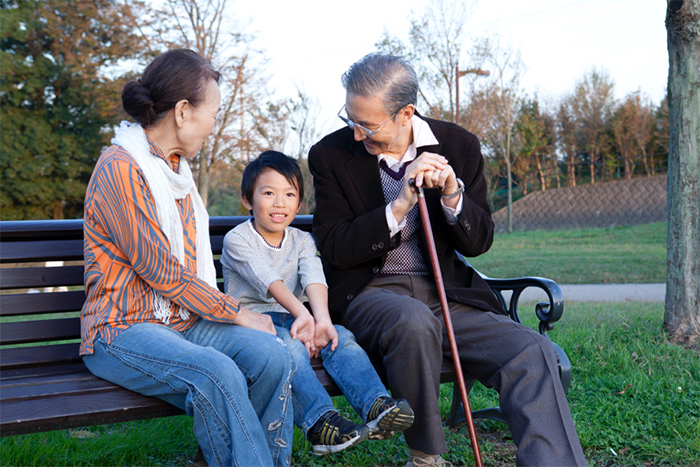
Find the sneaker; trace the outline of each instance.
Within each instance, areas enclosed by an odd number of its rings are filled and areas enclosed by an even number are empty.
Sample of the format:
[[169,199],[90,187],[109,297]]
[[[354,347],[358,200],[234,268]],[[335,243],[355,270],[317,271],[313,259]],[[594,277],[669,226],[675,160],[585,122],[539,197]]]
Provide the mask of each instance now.
[[412,457],[406,465],[406,467],[453,467],[453,464],[447,461],[438,455],[439,456]]
[[412,425],[414,418],[414,414],[408,403],[405,399],[399,399],[395,400],[386,396],[380,396],[375,401],[369,411],[366,424],[369,429],[369,435],[370,439],[390,439],[393,435],[395,431],[403,431]]
[[321,417],[307,433],[307,439],[311,442],[314,455],[324,455],[341,451],[357,444],[366,439],[369,435],[369,431],[366,425],[358,425],[344,418],[334,411],[329,411]]

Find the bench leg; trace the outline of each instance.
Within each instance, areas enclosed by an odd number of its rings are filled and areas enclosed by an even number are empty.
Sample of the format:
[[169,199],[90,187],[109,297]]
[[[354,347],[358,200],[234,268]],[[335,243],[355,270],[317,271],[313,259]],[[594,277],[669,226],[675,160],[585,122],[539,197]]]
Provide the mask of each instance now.
[[197,451],[193,460],[193,464],[197,465],[200,464],[205,464],[206,462],[203,452],[200,446],[198,445]]
[[562,385],[565,393],[567,393],[570,385],[572,374],[572,370],[571,363],[567,355],[563,349],[555,343],[553,341],[552,343],[555,351],[557,355],[558,359],[559,372]]
[[[450,413],[445,423],[450,427],[453,427],[466,421],[464,410],[459,390],[455,383],[453,387],[452,404]],[[499,407],[489,408],[472,411],[472,419],[489,419],[504,422],[501,411]],[[477,380],[467,379],[465,381],[467,388],[467,392],[470,392]]]

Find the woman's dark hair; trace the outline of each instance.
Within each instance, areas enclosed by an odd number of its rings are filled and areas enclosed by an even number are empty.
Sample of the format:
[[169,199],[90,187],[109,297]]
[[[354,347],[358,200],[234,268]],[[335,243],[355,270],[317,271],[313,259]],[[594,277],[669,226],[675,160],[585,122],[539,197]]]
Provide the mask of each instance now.
[[303,178],[299,164],[296,160],[280,152],[268,150],[262,153],[255,159],[246,165],[242,175],[241,186],[241,194],[243,198],[252,203],[254,193],[255,185],[260,175],[267,169],[272,169],[284,176],[298,191],[299,195],[299,201],[303,200],[304,194],[304,187]]
[[187,100],[192,106],[196,106],[204,100],[205,86],[208,80],[212,79],[219,83],[220,73],[214,69],[210,63],[193,50],[185,49],[172,49],[156,57],[145,69],[142,76],[137,80],[127,82],[122,91],[122,104],[124,109],[134,120],[145,128],[149,128],[159,122],[170,109],[174,108],[177,103],[182,100]]

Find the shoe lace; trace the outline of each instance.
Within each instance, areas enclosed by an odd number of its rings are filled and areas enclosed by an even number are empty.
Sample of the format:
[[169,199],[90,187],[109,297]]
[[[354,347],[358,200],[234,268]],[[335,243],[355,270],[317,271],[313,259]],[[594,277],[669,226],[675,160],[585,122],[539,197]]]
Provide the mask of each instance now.
[[380,396],[372,405],[368,414],[367,420],[370,421],[376,418],[390,406],[391,400],[384,396]]

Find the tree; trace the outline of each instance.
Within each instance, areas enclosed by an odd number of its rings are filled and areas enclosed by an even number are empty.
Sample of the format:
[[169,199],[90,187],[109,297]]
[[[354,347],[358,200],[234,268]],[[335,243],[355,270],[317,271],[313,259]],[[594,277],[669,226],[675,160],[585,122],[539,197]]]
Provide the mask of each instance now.
[[520,80],[523,69],[523,65],[518,52],[501,48],[493,48],[488,62],[495,70],[494,79],[483,93],[477,94],[484,103],[480,104],[476,101],[472,101],[471,105],[485,105],[489,110],[488,115],[489,119],[488,130],[484,143],[494,156],[501,157],[505,165],[507,184],[507,232],[512,233],[513,173],[512,175],[513,166],[517,158],[517,151],[513,151],[513,144],[515,127],[522,98],[522,92],[520,88]]
[[467,0],[434,0],[421,12],[411,14],[410,42],[413,48],[414,55],[422,58],[424,82],[431,84],[424,96],[429,96],[429,106],[436,117],[445,118],[453,121],[454,109],[455,71],[458,65],[464,42],[463,29],[469,14],[471,6]]
[[237,22],[227,0],[166,0],[163,8],[156,12],[160,24],[170,25],[167,29],[157,28],[148,34],[161,48],[184,47],[196,50],[213,64],[222,74],[220,85],[222,93],[221,107],[213,135],[205,144],[193,164],[193,169],[196,173],[198,189],[206,206],[208,202],[212,173],[217,170],[223,170],[236,159],[248,161],[264,149],[280,145],[286,135],[284,126],[283,103],[274,101],[269,97],[265,88],[265,62],[260,51],[252,47],[254,37],[244,33],[245,25]]
[[605,175],[603,155],[608,152],[610,143],[608,127],[614,104],[613,90],[614,84],[605,72],[590,69],[579,82],[570,101],[579,151],[587,155],[590,172],[591,184],[596,182],[596,166],[601,166],[601,174]]
[[[519,147],[517,160],[527,167],[519,175],[522,180],[529,180],[534,174],[530,167],[534,165],[541,191],[545,191],[549,187],[550,179],[550,168],[553,162],[556,169],[556,156],[554,152],[554,119],[540,109],[540,105],[537,98],[523,100],[516,124],[516,129],[519,136]],[[523,192],[527,192],[527,183],[524,183]]]
[[308,167],[308,161],[306,157],[311,146],[320,139],[327,131],[321,123],[319,117],[320,106],[316,100],[311,98],[301,89],[297,89],[297,97],[288,102],[290,129],[296,137],[296,149],[288,153],[297,158],[302,170],[304,182],[305,195],[299,210],[299,214],[311,214],[315,206],[313,179]]
[[635,99],[636,111],[634,115],[635,117],[632,122],[632,131],[634,136],[634,140],[647,176],[654,176],[654,165],[650,157],[652,149],[651,145],[654,135],[654,113],[648,100],[644,100],[640,94],[636,92]]
[[564,155],[567,172],[567,185],[570,187],[576,187],[576,171],[578,151],[576,131],[576,120],[574,115],[573,102],[573,96],[569,96],[562,101],[557,114],[556,129],[556,138],[558,146]]
[[700,0],[668,0],[666,19],[669,66],[668,92],[670,123],[668,182],[668,264],[666,300],[664,323],[673,341],[694,344],[700,335],[700,94],[697,89],[700,78]]
[[420,11],[411,11],[409,15],[410,25],[407,44],[385,32],[376,45],[379,50],[388,53],[405,56],[410,59],[419,78],[420,86],[420,98],[424,101],[425,107],[424,113],[433,117],[453,121],[454,113],[456,69],[466,42],[464,31],[464,27],[475,3],[469,0],[432,0]]
[[625,179],[631,179],[638,164],[642,164],[647,175],[651,176],[653,172],[653,166],[649,159],[650,147],[653,135],[654,116],[650,104],[644,99],[638,91],[627,96],[620,106],[614,110],[611,122],[614,144],[623,163]]
[[668,97],[666,97],[655,110],[652,137],[649,161],[650,161],[651,176],[655,174],[657,165],[659,165],[662,172],[668,161],[670,127],[670,123],[668,101]]
[[[128,5],[109,0],[38,0],[12,1],[2,0],[0,4],[2,11],[2,24],[0,34],[0,58],[3,72],[0,81],[0,107],[2,114],[0,137],[2,141],[0,208],[4,219],[33,219],[81,217],[86,186],[100,152],[109,141],[107,128],[116,122],[119,91],[124,80],[118,71],[121,60],[138,55],[134,51],[140,50],[138,35],[133,34],[135,11]],[[140,2],[130,2],[133,7],[140,8]]]

